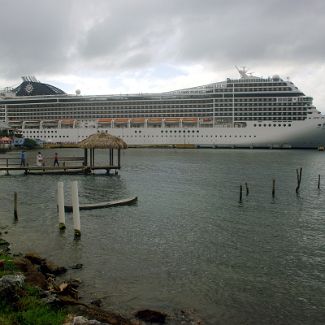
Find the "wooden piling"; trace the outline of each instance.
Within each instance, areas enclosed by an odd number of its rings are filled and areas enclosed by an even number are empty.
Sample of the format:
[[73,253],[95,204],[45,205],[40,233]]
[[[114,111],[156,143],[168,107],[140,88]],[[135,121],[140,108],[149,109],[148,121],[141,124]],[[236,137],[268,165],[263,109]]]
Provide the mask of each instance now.
[[72,201],[73,213],[74,233],[75,238],[79,238],[81,236],[80,225],[80,215],[79,206],[78,187],[78,183],[77,181],[73,181],[71,184],[71,193]]
[[296,170],[297,182],[296,192],[298,195],[299,191],[301,182],[302,174],[302,168],[300,168],[300,172],[297,168]]
[[239,203],[242,203],[242,185],[240,185],[240,192],[239,199]]
[[320,189],[320,173],[318,176],[318,189]]
[[275,179],[273,179],[272,182],[272,198],[276,197],[275,196]]
[[58,182],[58,189],[57,202],[58,206],[59,222],[59,228],[60,230],[64,230],[66,228],[65,223],[65,219],[64,200],[64,186],[63,182]]
[[246,194],[247,197],[249,194],[249,190],[247,182],[245,182]]
[[14,216],[15,220],[19,220],[18,219],[17,205],[18,197],[17,192],[14,192]]

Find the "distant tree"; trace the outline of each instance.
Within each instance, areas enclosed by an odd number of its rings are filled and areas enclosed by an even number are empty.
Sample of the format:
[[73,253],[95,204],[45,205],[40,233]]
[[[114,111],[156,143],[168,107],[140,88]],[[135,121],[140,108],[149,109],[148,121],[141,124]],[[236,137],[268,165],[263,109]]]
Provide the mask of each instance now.
[[37,142],[35,140],[27,138],[25,138],[23,145],[25,148],[32,149],[37,148],[38,146]]

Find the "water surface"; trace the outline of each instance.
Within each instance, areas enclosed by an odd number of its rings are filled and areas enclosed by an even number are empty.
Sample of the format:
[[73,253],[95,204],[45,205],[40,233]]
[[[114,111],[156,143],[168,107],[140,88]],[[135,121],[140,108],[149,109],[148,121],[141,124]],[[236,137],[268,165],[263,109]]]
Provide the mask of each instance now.
[[[325,157],[323,152],[298,150],[231,150],[129,149],[122,153],[122,169],[119,176],[22,176],[0,176],[0,226],[7,226],[8,234],[4,237],[11,242],[13,251],[37,251],[46,257],[67,266],[83,262],[83,270],[69,271],[69,276],[82,279],[81,294],[87,299],[102,298],[106,307],[128,315],[141,308],[152,308],[172,313],[176,310],[190,310],[208,324],[325,324]],[[64,234],[59,234],[56,206],[56,189],[58,181],[65,181],[66,200],[70,201],[70,183],[73,179],[79,181],[80,203],[113,200],[137,195],[139,200],[136,205],[81,212],[81,241],[73,241],[72,215],[67,215],[67,228]],[[19,192],[19,223],[13,223],[13,191]],[[248,182],[250,193],[239,205],[239,185]],[[297,167],[303,167],[300,195],[295,194]],[[106,151],[97,151],[98,162],[107,159]],[[272,178],[276,178],[276,198],[272,199]],[[318,174],[322,175],[321,191],[317,189]],[[69,155],[80,155],[81,151],[70,149]],[[54,152],[48,149],[43,155],[52,157]],[[67,155],[67,151],[61,149],[58,156]],[[29,158],[37,153],[28,152]]]

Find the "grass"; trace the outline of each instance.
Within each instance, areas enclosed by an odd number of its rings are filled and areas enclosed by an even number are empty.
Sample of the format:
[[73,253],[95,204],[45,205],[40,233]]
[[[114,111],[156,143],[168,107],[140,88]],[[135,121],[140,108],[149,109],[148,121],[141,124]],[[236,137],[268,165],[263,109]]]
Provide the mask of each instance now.
[[[67,314],[64,310],[51,308],[50,306],[45,304],[40,298],[39,293],[39,289],[25,284],[18,301],[14,304],[8,304],[4,301],[0,301],[0,325],[59,325],[63,324]],[[15,274],[17,271],[10,255],[0,254],[0,259],[5,261],[4,266],[0,271],[0,277],[6,274]]]
[[13,262],[12,257],[5,254],[0,254],[0,260],[4,260],[4,266],[1,270],[0,268],[0,277],[7,274],[11,274],[15,272],[17,270]]

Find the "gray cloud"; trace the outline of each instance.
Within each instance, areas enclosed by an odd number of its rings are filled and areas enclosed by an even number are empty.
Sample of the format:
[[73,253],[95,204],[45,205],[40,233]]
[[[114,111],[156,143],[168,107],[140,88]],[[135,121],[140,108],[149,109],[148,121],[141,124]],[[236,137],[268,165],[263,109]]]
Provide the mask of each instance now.
[[45,1],[40,0],[28,1],[11,1],[1,0],[0,27],[2,33],[0,40],[0,74],[8,78],[13,78],[25,73],[34,74],[74,73],[82,68],[104,73],[109,71],[124,72],[128,70],[149,68],[157,64],[200,64],[216,68],[238,64],[247,64],[252,66],[280,62],[294,62],[307,64],[311,60],[315,63],[324,61],[325,47],[323,32],[325,28],[325,2],[321,0],[271,0],[267,1],[253,0],[240,1],[192,0],[154,0],[87,1],[67,0]]

